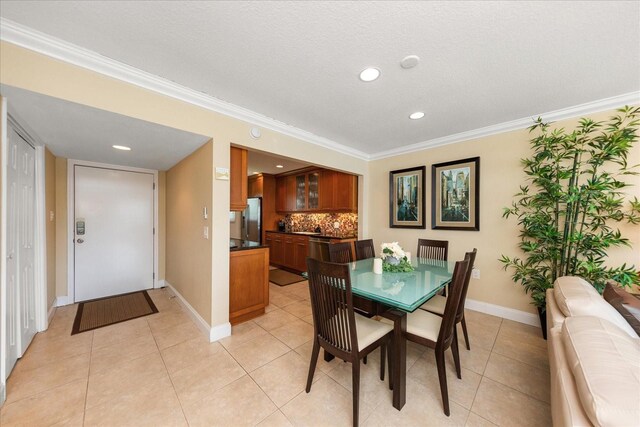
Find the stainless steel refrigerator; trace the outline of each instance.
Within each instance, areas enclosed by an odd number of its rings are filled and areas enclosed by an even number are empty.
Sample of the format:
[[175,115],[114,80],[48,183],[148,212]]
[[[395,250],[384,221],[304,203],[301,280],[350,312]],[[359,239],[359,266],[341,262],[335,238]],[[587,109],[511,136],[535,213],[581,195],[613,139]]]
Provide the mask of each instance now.
[[242,228],[241,233],[242,239],[261,243],[261,229],[262,225],[261,210],[261,198],[248,198],[247,200],[248,204],[246,209],[242,213]]

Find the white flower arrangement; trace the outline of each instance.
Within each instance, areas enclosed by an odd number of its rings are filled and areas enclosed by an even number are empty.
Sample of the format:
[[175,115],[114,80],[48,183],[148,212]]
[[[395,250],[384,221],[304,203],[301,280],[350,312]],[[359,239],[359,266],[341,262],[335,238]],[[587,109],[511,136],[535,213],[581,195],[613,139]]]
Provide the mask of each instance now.
[[388,272],[409,272],[414,270],[414,268],[408,260],[405,252],[400,246],[398,242],[394,242],[390,243],[383,243],[381,246],[381,257],[383,261],[383,271]]
[[382,253],[381,257],[384,261],[389,257],[395,258],[399,260],[403,259],[405,256],[405,252],[400,246],[398,242],[393,242],[391,243],[383,243],[381,246],[381,253]]

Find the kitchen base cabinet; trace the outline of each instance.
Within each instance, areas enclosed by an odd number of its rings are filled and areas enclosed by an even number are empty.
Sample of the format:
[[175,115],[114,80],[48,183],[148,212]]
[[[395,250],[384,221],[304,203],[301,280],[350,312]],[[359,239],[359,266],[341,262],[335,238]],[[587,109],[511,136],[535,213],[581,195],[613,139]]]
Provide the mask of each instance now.
[[265,308],[269,303],[269,248],[261,248],[230,251],[229,287],[229,319],[232,326],[259,316],[265,313]]
[[306,265],[306,259],[309,255],[308,248],[309,237],[275,232],[274,232],[266,232],[266,244],[270,249],[270,264],[289,270],[299,272],[303,272],[307,270]]

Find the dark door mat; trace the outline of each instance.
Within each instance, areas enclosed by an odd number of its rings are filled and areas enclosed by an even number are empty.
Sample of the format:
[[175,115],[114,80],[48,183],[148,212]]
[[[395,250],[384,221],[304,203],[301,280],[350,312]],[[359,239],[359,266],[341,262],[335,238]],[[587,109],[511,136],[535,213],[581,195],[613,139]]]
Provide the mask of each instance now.
[[135,292],[91,300],[79,303],[78,310],[75,318],[71,335],[96,329],[118,323],[156,313],[159,313],[151,298],[146,291]]
[[277,285],[281,286],[285,286],[306,280],[305,278],[297,274],[291,273],[287,271],[279,269],[269,270],[269,281]]

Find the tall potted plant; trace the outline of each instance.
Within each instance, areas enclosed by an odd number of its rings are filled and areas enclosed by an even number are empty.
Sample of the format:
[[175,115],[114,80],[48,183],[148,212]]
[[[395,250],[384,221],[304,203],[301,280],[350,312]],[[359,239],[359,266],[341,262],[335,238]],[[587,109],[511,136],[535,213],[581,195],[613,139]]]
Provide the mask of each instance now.
[[554,129],[539,117],[529,130],[538,134],[530,141],[532,156],[521,160],[528,183],[521,186],[511,207],[504,208],[503,218],[514,216],[519,220],[521,256],[501,256],[505,270],[511,270],[514,282],[520,283],[531,296],[544,326],[545,294],[559,276],[569,275],[581,276],[601,292],[607,280],[612,279],[625,286],[640,283],[639,272],[632,266],[623,265],[614,267],[607,265],[607,250],[612,247],[630,246],[629,240],[623,236],[615,224],[625,221],[635,224],[640,224],[640,202],[636,197],[629,201],[624,190],[631,185],[624,181],[626,175],[636,175],[637,165],[628,165],[628,155],[638,136],[640,107],[626,107],[619,110],[617,115],[604,122],[596,122],[588,118],[582,118],[575,130]]

